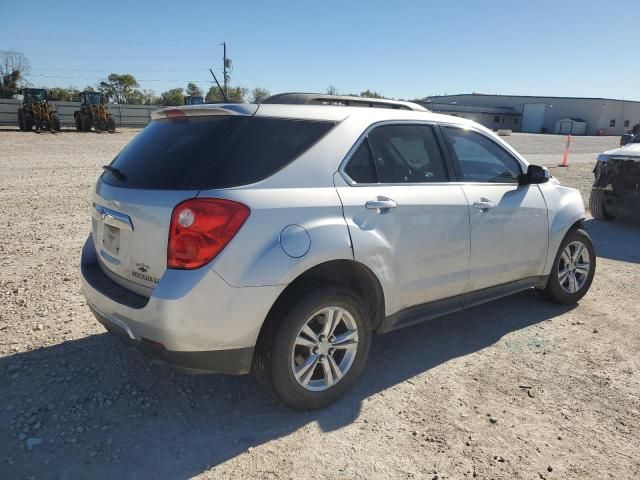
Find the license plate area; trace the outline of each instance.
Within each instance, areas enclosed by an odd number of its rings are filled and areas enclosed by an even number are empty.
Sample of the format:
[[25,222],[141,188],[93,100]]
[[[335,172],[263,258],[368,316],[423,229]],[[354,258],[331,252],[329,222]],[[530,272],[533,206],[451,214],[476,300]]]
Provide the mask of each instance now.
[[118,256],[120,251],[120,229],[116,227],[107,224],[103,224],[103,248],[109,253],[113,255]]

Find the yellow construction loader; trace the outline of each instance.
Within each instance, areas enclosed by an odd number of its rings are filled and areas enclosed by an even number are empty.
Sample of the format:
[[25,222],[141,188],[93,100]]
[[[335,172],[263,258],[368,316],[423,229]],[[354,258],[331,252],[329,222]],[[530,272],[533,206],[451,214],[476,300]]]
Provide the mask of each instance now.
[[92,91],[85,91],[80,94],[81,104],[80,109],[74,112],[75,125],[77,130],[87,132],[93,127],[96,132],[107,131],[113,134],[116,130],[116,124],[115,120],[106,107],[104,94]]
[[53,132],[61,130],[60,121],[57,113],[54,107],[50,105],[47,100],[47,93],[45,89],[25,88],[22,91],[22,102],[18,112],[18,120],[20,131],[31,131],[35,126],[35,131],[38,132],[45,130],[49,130]]

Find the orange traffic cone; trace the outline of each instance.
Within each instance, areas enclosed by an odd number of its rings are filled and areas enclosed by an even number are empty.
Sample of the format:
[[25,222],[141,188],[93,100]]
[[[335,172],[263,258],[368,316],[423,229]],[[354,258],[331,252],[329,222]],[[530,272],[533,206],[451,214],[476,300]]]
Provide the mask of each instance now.
[[571,140],[572,138],[570,133],[567,138],[567,142],[564,151],[562,162],[562,163],[558,165],[561,167],[568,167],[568,159]]

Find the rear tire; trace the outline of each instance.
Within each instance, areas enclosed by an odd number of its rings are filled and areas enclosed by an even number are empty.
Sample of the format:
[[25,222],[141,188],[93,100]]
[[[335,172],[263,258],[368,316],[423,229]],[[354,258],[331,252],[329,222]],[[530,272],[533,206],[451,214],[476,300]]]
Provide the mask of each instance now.
[[77,132],[78,131],[82,131],[82,124],[81,117],[78,113],[77,115],[74,115],[75,124]]
[[546,287],[537,291],[541,296],[547,300],[562,304],[571,305],[577,303],[589,290],[595,273],[596,265],[596,254],[589,234],[584,229],[572,229],[567,234],[561,244],[553,264]]
[[[256,348],[254,360],[253,373],[261,384],[271,390],[283,401],[294,409],[315,409],[324,407],[336,401],[352,387],[365,367],[371,343],[371,328],[367,310],[360,299],[352,290],[339,286],[326,286],[315,289],[304,295],[283,312],[282,320],[276,324],[268,325]],[[334,319],[328,325],[328,319]]]
[[18,121],[19,129],[20,131],[24,131],[24,128],[22,112],[21,114],[19,111],[18,116]]
[[589,200],[589,207],[591,214],[595,219],[604,220],[610,221],[615,219],[615,216],[608,213],[606,207],[606,192],[602,190],[598,189],[592,189]]
[[116,129],[116,124],[115,120],[112,116],[108,116],[107,119],[107,129],[109,133],[115,133]]
[[51,117],[51,121],[52,129],[57,132],[60,132],[61,130],[61,125],[60,120],[57,114],[53,114]]

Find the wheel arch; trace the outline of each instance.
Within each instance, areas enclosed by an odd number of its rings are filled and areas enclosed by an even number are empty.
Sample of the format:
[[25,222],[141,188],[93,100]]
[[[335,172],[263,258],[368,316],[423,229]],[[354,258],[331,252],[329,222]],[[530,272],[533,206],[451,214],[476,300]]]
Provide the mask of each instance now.
[[556,222],[550,226],[549,235],[549,246],[547,259],[544,271],[545,276],[549,274],[551,270],[560,246],[567,234],[571,231],[578,228],[584,228],[585,216],[584,212],[580,213],[575,212],[571,215],[556,215]]
[[582,228],[586,215],[583,199],[579,191],[565,186],[548,183],[539,185],[548,206],[549,236],[547,258],[543,274],[548,275],[552,268],[558,249],[566,235],[571,229],[578,227]]
[[256,344],[271,342],[277,327],[290,306],[294,301],[315,288],[325,285],[338,285],[351,288],[356,292],[367,308],[373,329],[380,325],[385,315],[385,300],[382,285],[374,273],[365,265],[354,260],[339,259],[323,262],[308,269],[294,279],[280,294],[270,309],[260,330]]

